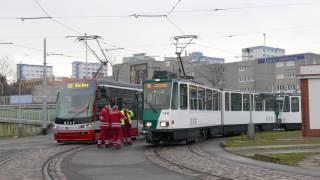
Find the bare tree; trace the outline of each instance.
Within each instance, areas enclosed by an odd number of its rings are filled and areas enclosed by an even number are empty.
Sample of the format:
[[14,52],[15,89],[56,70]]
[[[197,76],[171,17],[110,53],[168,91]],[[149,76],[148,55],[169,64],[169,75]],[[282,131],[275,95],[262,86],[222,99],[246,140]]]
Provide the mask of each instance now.
[[10,61],[8,56],[1,58],[0,61],[0,75],[1,91],[1,96],[3,96],[4,92],[4,87],[8,85],[7,84],[8,77],[12,76],[13,72],[13,63],[11,62]]
[[221,64],[215,63],[217,64],[209,64],[201,65],[196,69],[198,69],[197,73],[199,76],[199,78],[204,78],[205,80],[209,82],[212,87],[222,88],[220,84],[222,84],[223,78],[223,74],[224,68],[222,64]]

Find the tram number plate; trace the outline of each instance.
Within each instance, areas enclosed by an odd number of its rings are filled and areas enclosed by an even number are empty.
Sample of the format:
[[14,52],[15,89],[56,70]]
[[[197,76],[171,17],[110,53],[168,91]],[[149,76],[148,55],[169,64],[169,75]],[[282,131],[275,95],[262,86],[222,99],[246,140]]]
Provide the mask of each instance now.
[[197,118],[190,118],[190,126],[193,126],[197,125]]

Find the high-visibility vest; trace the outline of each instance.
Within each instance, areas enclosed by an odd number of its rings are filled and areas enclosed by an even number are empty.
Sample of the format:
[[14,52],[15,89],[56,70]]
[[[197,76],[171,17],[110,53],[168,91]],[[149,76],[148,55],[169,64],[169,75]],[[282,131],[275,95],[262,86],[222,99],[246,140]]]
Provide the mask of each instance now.
[[[121,112],[123,115],[124,117],[125,115],[128,119],[128,123],[131,124],[131,121],[134,115],[134,114],[131,110],[127,109],[122,109]],[[121,121],[122,126],[123,125],[125,125],[125,121],[123,118]]]

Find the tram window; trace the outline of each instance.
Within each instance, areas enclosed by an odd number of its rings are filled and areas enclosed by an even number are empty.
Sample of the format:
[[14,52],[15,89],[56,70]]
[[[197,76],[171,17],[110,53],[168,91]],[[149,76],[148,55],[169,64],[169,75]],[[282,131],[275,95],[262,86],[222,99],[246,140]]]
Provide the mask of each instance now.
[[212,90],[208,89],[206,89],[206,101],[205,106],[206,104],[206,110],[212,110]]
[[231,93],[231,111],[242,111],[242,95],[239,93]]
[[275,111],[275,98],[272,96],[266,96],[265,99],[265,111]]
[[205,98],[205,89],[201,87],[199,87],[198,90],[198,109],[200,110],[204,110]]
[[217,91],[213,91],[213,110],[217,111],[219,110],[218,106],[219,108],[219,95]]
[[187,105],[188,100],[187,91],[188,93],[187,89],[187,85],[185,84],[180,84],[180,109],[187,109],[188,107],[188,103]]
[[299,112],[300,111],[299,106],[299,98],[297,97],[292,97],[291,100],[291,112]]
[[264,102],[262,97],[260,96],[262,95],[256,95],[254,96],[255,106],[255,111],[264,111]]
[[173,82],[172,95],[171,101],[172,99],[171,105],[171,109],[178,109],[178,84],[177,82]]
[[243,94],[243,111],[250,111],[250,100],[249,97],[250,99],[249,94]]
[[225,111],[229,111],[230,110],[229,105],[229,93],[225,93]]
[[193,110],[197,110],[197,86],[190,85],[189,95],[189,99],[190,109]]
[[285,96],[284,101],[284,103],[283,112],[290,112],[290,107],[289,96]]

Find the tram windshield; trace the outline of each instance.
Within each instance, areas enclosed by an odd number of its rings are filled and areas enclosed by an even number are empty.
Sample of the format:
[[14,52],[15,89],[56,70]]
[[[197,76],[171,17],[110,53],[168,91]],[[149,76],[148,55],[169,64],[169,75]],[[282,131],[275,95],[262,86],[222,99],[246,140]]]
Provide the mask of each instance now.
[[159,82],[155,83],[145,83],[144,86],[144,109],[169,109],[170,107],[171,87],[171,82]]
[[88,81],[67,83],[65,87],[61,90],[59,96],[57,100],[57,105],[56,107],[57,111],[56,118],[59,119],[63,119],[76,121],[76,119],[81,118],[92,117],[93,113],[92,113],[95,94],[96,86],[96,84],[94,80],[90,81]]

